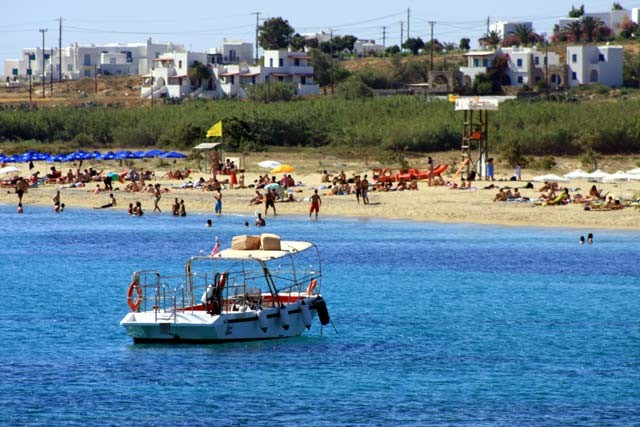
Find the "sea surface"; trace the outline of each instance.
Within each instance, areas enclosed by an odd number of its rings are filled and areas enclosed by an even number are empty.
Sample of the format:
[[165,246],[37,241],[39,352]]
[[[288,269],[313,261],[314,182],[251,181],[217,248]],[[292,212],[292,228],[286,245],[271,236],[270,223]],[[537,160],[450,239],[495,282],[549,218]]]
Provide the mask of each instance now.
[[[640,232],[457,225],[381,220],[322,218],[317,223],[302,217],[268,217],[265,230],[241,225],[252,217],[192,215],[183,218],[148,214],[138,219],[120,211],[68,209],[58,216],[49,209],[28,206],[24,215],[16,215],[14,206],[0,206],[2,295],[0,299],[0,426],[577,426],[640,426]],[[189,256],[210,252],[216,235],[226,247],[233,235],[260,232],[276,232],[286,239],[315,241],[323,255],[323,291],[335,327],[320,328],[317,318],[311,330],[295,339],[221,345],[134,345],[119,322],[128,311],[126,293],[132,271],[146,268],[179,274]],[[579,236],[594,232],[594,244],[579,246]],[[207,218],[213,218],[214,228],[204,228]]]

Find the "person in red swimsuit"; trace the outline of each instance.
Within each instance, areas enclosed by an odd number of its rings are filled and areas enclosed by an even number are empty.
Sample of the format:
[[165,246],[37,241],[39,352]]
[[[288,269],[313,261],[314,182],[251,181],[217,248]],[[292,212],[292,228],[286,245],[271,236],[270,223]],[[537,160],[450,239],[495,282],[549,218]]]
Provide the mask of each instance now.
[[319,195],[318,194],[318,190],[316,189],[310,199],[311,204],[309,217],[311,218],[312,215],[315,211],[315,218],[317,221],[320,206],[321,204],[321,199]]

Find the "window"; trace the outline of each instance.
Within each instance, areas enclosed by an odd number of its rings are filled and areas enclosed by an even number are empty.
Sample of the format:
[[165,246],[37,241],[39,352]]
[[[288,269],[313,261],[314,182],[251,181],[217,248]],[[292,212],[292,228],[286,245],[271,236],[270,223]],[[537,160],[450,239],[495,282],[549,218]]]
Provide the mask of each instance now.
[[13,68],[12,70],[12,74],[13,76],[17,76],[18,74],[18,70],[17,68]]
[[301,84],[305,85],[306,83],[306,76],[301,76],[300,83],[301,81]]
[[479,59],[475,58],[473,60],[473,66],[475,67],[479,67]]
[[279,58],[279,67],[283,67],[284,66],[284,62],[283,58]]
[[483,59],[483,65],[484,67],[488,67],[489,65],[489,60],[487,59]]
[[523,78],[522,76],[518,76],[517,78],[517,82],[520,84],[524,83],[523,82]]
[[272,69],[273,65],[273,58],[270,58],[269,61],[269,65]]
[[599,54],[599,62],[606,62],[606,60],[604,54]]
[[571,76],[572,80],[577,80],[577,76],[576,72],[572,72]]
[[230,82],[232,85],[235,84],[235,79],[233,75],[231,76],[230,77]]
[[84,70],[84,77],[91,77],[91,70]]
[[539,62],[539,60],[540,58],[536,56],[535,59],[535,64],[536,66],[539,65],[540,60]]
[[577,63],[577,54],[572,54],[571,59],[572,57],[572,63]]
[[89,66],[91,65],[91,55],[89,54],[85,54],[84,57],[84,64],[82,65]]
[[300,61],[297,57],[294,61],[294,65],[297,66],[301,65],[300,64]]
[[517,60],[517,67],[521,67],[523,66],[523,62],[521,58],[520,58],[518,59]]
[[182,68],[182,60],[179,60],[178,63],[178,68]]

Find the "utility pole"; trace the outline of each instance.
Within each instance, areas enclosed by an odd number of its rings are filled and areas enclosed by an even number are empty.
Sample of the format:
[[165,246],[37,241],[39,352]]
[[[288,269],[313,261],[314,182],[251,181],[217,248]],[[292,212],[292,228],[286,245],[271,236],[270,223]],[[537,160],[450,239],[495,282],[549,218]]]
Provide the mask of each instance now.
[[411,38],[410,37],[410,10],[408,7],[407,12],[407,39]]
[[335,94],[334,77],[334,60],[333,53],[334,55],[333,48],[333,28],[330,28],[330,47],[331,67],[331,94]]
[[45,70],[45,34],[47,31],[47,29],[39,29],[39,30],[42,34],[42,92],[43,90],[42,96],[43,100],[45,97],[45,87],[46,83]]
[[255,38],[255,63],[257,66],[259,59],[258,52],[259,44],[258,46],[259,28],[259,18],[261,13],[259,12],[252,12],[254,13],[251,13],[256,15],[256,19]]
[[434,27],[435,21],[429,21],[430,27],[431,28],[430,32],[431,36],[430,40],[430,70],[433,71],[434,53]]
[[32,101],[32,70],[31,63],[32,57],[31,53],[28,53],[27,55],[29,59],[28,61],[28,65],[29,67],[27,71],[29,78],[29,98],[30,104]]
[[62,23],[63,19],[61,16],[59,19],[59,37],[58,44],[59,49],[58,54],[59,58],[58,71],[58,82],[61,82],[62,78]]
[[404,37],[403,26],[403,21],[400,21],[400,48],[401,52],[403,50],[402,46]]
[[386,49],[386,26],[384,26],[382,27],[383,31],[383,36],[382,34],[383,42],[383,49]]
[[490,18],[488,15],[486,25],[486,34],[488,35],[490,31]]
[[50,98],[54,97],[53,96],[53,58],[54,50],[52,46],[50,49]]

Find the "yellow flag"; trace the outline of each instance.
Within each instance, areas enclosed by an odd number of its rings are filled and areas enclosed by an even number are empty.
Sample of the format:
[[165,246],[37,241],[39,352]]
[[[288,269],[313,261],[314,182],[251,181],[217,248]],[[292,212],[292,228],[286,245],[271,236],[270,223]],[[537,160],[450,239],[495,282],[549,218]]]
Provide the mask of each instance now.
[[222,121],[218,121],[220,122],[215,123],[207,132],[206,137],[208,137],[206,138],[218,136],[216,137],[222,137]]

